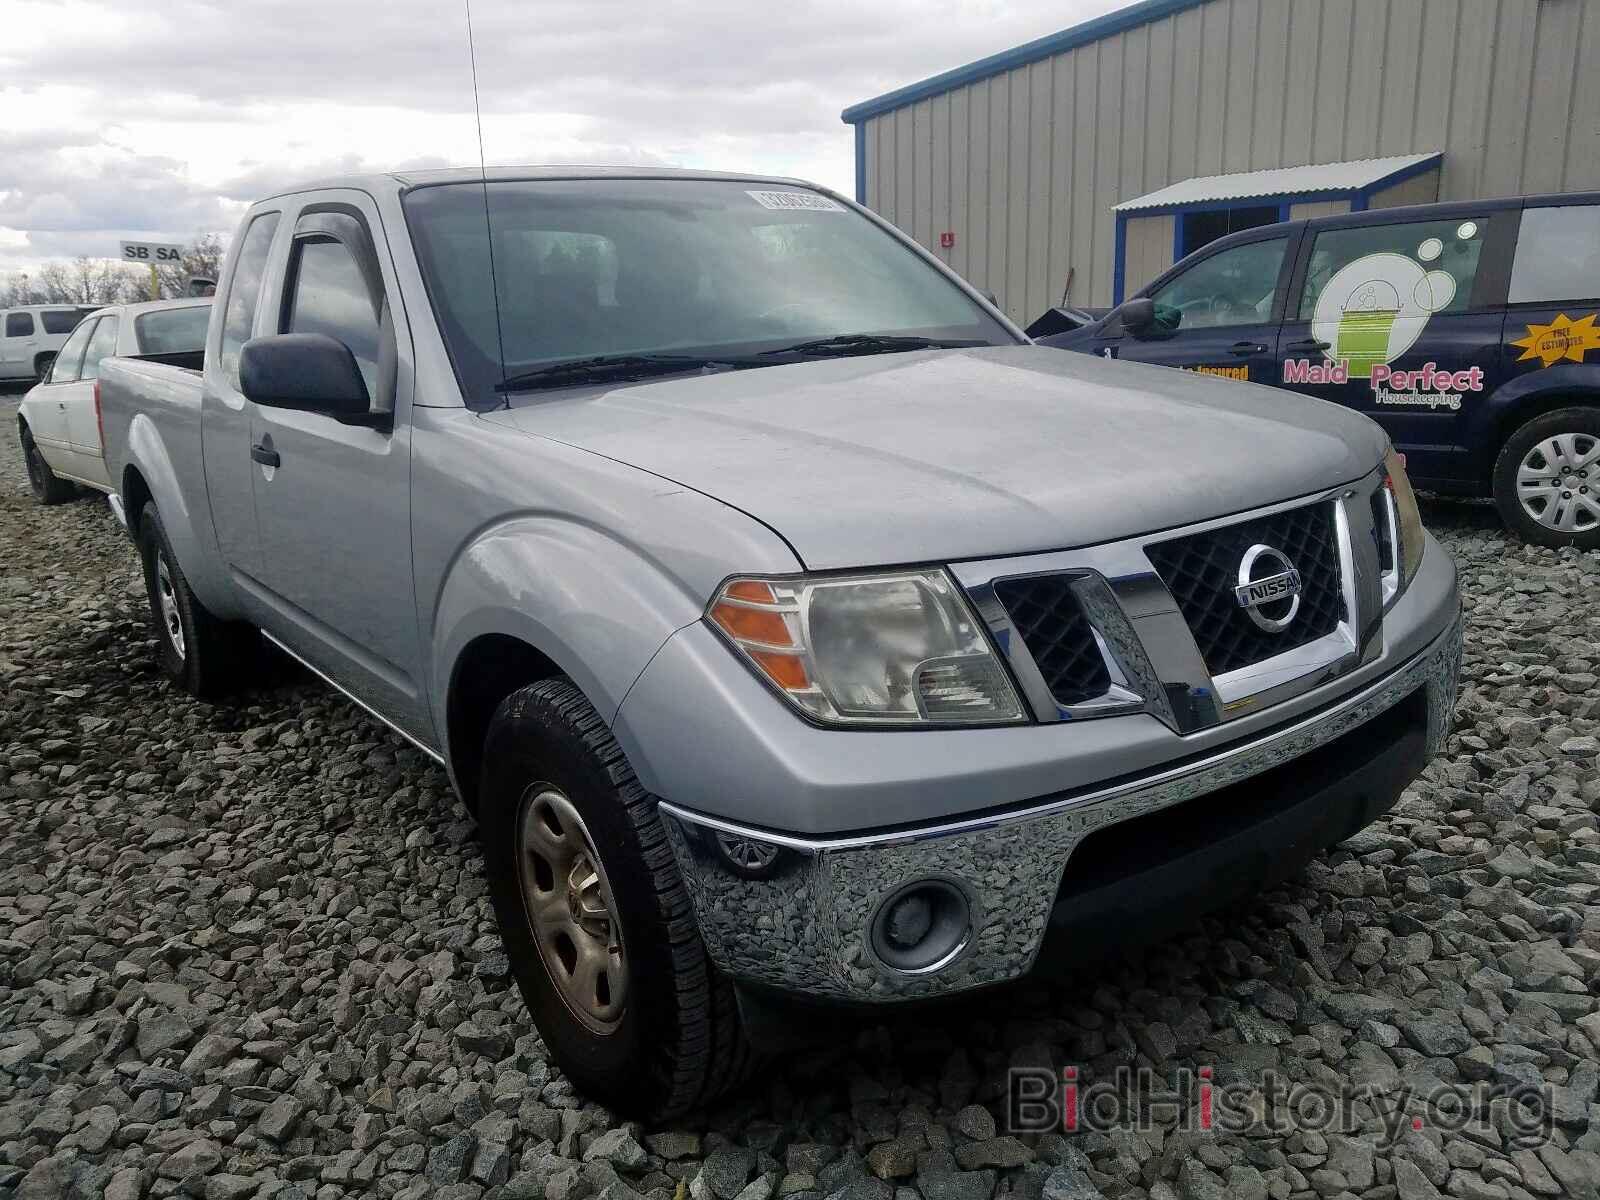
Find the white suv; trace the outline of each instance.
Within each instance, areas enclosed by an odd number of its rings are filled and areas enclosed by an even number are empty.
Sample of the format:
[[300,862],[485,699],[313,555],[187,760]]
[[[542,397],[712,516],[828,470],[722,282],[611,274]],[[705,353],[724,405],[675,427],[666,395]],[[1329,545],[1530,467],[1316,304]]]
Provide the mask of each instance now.
[[94,306],[40,305],[0,310],[0,379],[43,379],[60,348],[85,315],[96,310]]

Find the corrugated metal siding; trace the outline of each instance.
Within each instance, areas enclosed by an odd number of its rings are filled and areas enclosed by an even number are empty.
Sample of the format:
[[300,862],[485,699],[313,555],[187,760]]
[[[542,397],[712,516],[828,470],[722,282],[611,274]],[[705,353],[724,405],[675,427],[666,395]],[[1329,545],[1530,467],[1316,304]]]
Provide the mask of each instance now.
[[955,248],[940,255],[977,285],[993,289],[1012,316],[1025,322],[1059,299],[1069,270],[1076,270],[1070,301],[1103,305],[1112,299],[1114,204],[1195,175],[1437,150],[1445,152],[1436,198],[1446,200],[1537,191],[1600,189],[1600,72],[1582,66],[1600,60],[1600,0],[1212,0],[1200,6],[868,119],[865,139],[867,203],[938,253],[939,232],[955,232]]
[[1430,171],[1370,194],[1369,207],[1374,209],[1433,203],[1439,199],[1440,174],[1436,171]]
[[1176,217],[1172,214],[1154,215],[1127,219],[1125,238],[1125,276],[1129,294],[1150,281],[1172,264]]
[[1350,212],[1350,201],[1341,199],[1294,204],[1290,206],[1290,220],[1310,219],[1327,216],[1341,215]]

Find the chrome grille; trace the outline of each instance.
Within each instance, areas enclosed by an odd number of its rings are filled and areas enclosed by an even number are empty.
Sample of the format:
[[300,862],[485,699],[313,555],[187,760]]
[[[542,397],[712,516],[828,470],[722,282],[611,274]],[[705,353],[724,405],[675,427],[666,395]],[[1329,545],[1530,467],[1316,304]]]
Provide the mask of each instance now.
[[[1320,502],[1146,546],[1147,556],[1173,597],[1191,631],[1209,672],[1215,677],[1245,667],[1333,633],[1345,615],[1338,545],[1332,504]],[[1301,609],[1292,624],[1280,633],[1263,630],[1253,623],[1234,597],[1240,563],[1249,547],[1260,543],[1284,553],[1301,573]]]
[[995,581],[994,593],[1006,610],[1016,632],[1029,650],[1056,704],[1070,706],[1104,695],[1111,682],[1105,660],[1079,601],[1071,587],[1072,575],[1051,574]]

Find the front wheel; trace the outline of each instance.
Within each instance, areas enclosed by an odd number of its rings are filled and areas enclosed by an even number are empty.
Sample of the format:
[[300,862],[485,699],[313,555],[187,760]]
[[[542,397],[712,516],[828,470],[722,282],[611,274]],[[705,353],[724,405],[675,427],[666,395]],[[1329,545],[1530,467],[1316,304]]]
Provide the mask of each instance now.
[[491,895],[512,970],[540,1033],[559,1067],[583,1093],[624,1114],[657,1120],[699,1106],[742,1079],[750,1058],[731,986],[709,963],[652,796],[640,785],[606,724],[577,688],[562,678],[523,687],[499,704],[486,737],[478,817]]
[[1505,523],[1527,541],[1550,547],[1574,546],[1584,550],[1600,547],[1600,407],[1573,407],[1543,414],[1523,424],[1507,440],[1496,461],[1493,474],[1493,497]]
[[52,505],[62,503],[76,496],[76,488],[71,482],[57,477],[41,454],[27,426],[23,425],[20,432],[20,439],[31,490],[36,502],[42,505]]

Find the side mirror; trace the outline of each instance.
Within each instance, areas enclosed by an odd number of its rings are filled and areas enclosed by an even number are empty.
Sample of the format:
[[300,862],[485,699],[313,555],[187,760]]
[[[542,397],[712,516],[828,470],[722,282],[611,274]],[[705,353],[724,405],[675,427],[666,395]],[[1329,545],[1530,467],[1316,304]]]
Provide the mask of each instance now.
[[339,340],[320,332],[262,336],[246,342],[240,351],[239,368],[240,390],[250,401],[263,406],[325,413],[338,417],[364,417],[369,413],[370,401],[365,382],[351,350]]
[[1155,306],[1152,299],[1145,297],[1127,300],[1113,314],[1120,322],[1123,329],[1134,336],[1139,336],[1151,330],[1155,325]]

